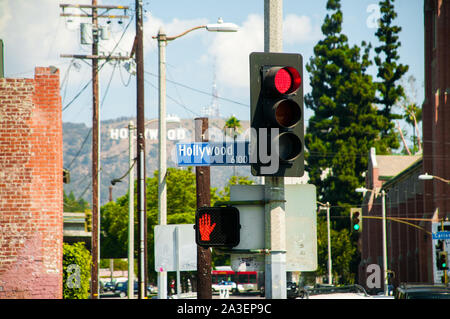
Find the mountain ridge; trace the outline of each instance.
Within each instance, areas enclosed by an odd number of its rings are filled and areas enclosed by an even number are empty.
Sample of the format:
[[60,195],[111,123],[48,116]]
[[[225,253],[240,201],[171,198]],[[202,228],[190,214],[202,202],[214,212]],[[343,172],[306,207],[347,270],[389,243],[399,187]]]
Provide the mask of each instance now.
[[[64,168],[70,171],[71,179],[70,183],[63,186],[66,194],[73,192],[76,198],[82,198],[91,203],[92,199],[92,179],[91,175],[92,165],[92,129],[85,124],[81,123],[63,122],[63,150]],[[102,206],[109,201],[111,180],[122,177],[129,169],[128,163],[129,159],[128,125],[131,120],[135,122],[135,118],[120,117],[120,118],[101,121],[100,162],[101,175],[100,192],[100,201]],[[176,167],[175,146],[176,142],[194,142],[195,119],[181,119],[174,117],[168,117],[167,126],[167,167]],[[158,165],[158,123],[157,119],[146,120],[146,177],[153,177]],[[217,167],[211,166],[211,187],[215,187],[219,190],[224,188],[235,171],[237,175],[246,176],[255,181],[259,179],[251,175],[249,166],[227,166]],[[220,139],[226,120],[219,118],[209,119],[210,136]],[[123,182],[115,184],[112,188],[112,199],[115,200],[128,192],[128,178],[124,178]],[[249,121],[240,121],[243,133],[249,127]]]

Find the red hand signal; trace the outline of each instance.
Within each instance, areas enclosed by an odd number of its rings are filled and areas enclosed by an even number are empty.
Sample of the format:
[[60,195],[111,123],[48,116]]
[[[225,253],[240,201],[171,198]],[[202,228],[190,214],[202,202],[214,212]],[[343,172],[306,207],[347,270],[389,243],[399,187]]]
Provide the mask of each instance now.
[[209,241],[211,232],[212,232],[216,225],[216,223],[215,223],[212,225],[211,226],[210,215],[208,214],[204,214],[200,217],[199,222],[199,229],[202,241]]

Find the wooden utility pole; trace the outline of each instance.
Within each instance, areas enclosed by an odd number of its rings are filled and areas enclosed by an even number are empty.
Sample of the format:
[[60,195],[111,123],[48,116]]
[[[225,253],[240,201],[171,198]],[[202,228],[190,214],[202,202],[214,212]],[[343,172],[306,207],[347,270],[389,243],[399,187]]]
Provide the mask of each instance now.
[[[100,165],[99,161],[100,147],[100,124],[99,101],[99,79],[98,75],[99,71],[98,59],[128,59],[128,57],[99,56],[98,51],[99,33],[98,18],[123,18],[127,16],[98,15],[98,9],[104,9],[108,11],[112,9],[128,9],[128,7],[118,6],[105,6],[97,5],[97,0],[92,0],[91,5],[78,5],[62,4],[59,6],[63,9],[63,13],[59,16],[68,17],[91,17],[92,29],[92,55],[61,55],[61,57],[88,59],[92,59],[92,94],[93,98],[92,129],[92,226],[91,249],[92,262],[91,273],[91,299],[99,299],[99,275],[98,271],[100,256],[100,244],[99,240],[100,222]],[[91,14],[70,14],[64,13],[64,9],[68,7],[82,9],[91,9]]]
[[[206,247],[197,246],[197,299],[212,299],[212,292],[211,285],[212,287],[211,264],[211,253],[210,249]],[[197,201],[197,208],[205,206],[210,206],[210,166],[196,166],[196,179]],[[204,135],[208,128],[208,118],[195,118],[195,142],[206,142],[209,140]]]
[[[92,219],[92,251],[91,251],[93,262],[91,273],[91,295],[92,299],[99,299],[99,282],[98,269],[100,257],[99,246],[99,210],[100,206],[99,195],[99,176],[100,174],[99,169],[100,164],[99,162],[100,144],[99,99],[98,66],[98,59],[92,59],[92,93],[93,97],[92,138]],[[92,47],[92,55],[97,56],[98,54],[98,33],[97,2],[96,0],[92,0],[92,36],[93,40]]]
[[136,0],[135,4],[136,10],[136,34],[134,46],[135,50],[136,69],[137,107],[137,173],[138,179],[137,188],[139,223],[139,239],[140,239],[138,260],[139,262],[138,273],[139,283],[138,288],[139,294],[139,299],[144,299],[146,296],[146,288],[148,268],[147,255],[147,226],[146,203],[146,189],[145,178],[146,174],[145,155],[145,141],[144,86],[144,62],[143,39],[143,5],[142,0]]

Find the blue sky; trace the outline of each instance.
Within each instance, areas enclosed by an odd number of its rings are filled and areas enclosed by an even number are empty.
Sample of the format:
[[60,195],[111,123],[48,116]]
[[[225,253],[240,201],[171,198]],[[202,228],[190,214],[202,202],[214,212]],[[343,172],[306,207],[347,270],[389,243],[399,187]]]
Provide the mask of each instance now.
[[[145,51],[145,98],[146,118],[157,117],[158,100],[157,89],[157,61],[158,57],[156,40],[152,39],[162,24],[169,36],[176,35],[194,26],[216,22],[219,16],[226,22],[233,22],[241,28],[237,33],[215,33],[200,29],[169,43],[167,49],[167,112],[183,118],[191,118],[201,115],[202,108],[212,103],[212,86],[215,78],[219,97],[227,98],[218,100],[221,114],[225,117],[234,115],[243,120],[249,120],[248,54],[253,51],[263,51],[263,0],[198,0],[192,1],[162,0],[144,1],[145,15],[144,43]],[[45,0],[0,0],[0,37],[5,41],[5,77],[32,77],[35,66],[56,65],[61,71],[61,91],[64,108],[90,80],[91,69],[87,62],[77,61],[80,67],[78,71],[68,58],[60,58],[60,54],[89,54],[92,47],[80,44],[79,20],[70,21],[60,16],[59,3],[91,4],[89,0],[70,1]],[[313,47],[322,36],[320,30],[326,11],[326,1],[283,0],[284,23],[283,52],[301,53],[306,63],[312,55]],[[399,38],[402,43],[399,53],[402,63],[410,66],[408,76],[412,75],[417,79],[415,100],[421,105],[423,99],[424,57],[423,38],[423,0],[396,0],[395,5],[398,17],[394,22],[403,28]],[[102,68],[100,78],[101,118],[105,120],[125,116],[136,116],[136,100],[135,77],[130,75],[123,66],[111,63]],[[351,44],[360,44],[362,40],[377,44],[373,24],[378,0],[342,0],[344,18],[343,31],[348,37]],[[134,19],[124,33],[129,20],[125,20],[119,25],[117,20],[111,20],[111,40],[101,42],[99,50],[109,52],[121,40],[115,52],[127,53],[131,48],[135,30]],[[92,109],[91,86],[90,85],[63,111],[63,121],[81,123],[91,126]],[[134,10],[134,1],[102,1],[98,3],[128,5]],[[304,91],[310,91],[308,74],[304,68]],[[306,110],[306,119],[311,115],[310,111]],[[131,9],[127,14],[134,15]]]

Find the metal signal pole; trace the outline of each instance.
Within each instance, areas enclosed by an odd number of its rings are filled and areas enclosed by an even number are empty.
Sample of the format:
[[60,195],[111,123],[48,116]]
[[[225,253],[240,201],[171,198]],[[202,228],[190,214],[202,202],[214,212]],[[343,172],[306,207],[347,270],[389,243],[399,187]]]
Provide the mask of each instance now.
[[[265,206],[265,247],[270,250],[270,254],[265,257],[265,282],[266,298],[271,299],[287,299],[286,280],[286,240],[285,236],[286,232],[285,217],[285,196],[284,177],[268,176],[265,179],[265,196],[267,203]],[[282,52],[282,0],[264,0],[264,52]]]
[[145,154],[145,141],[144,86],[144,62],[143,39],[143,4],[142,0],[136,0],[135,4],[136,10],[136,23],[135,54],[137,82],[136,84],[137,90],[137,171],[138,179],[137,190],[138,202],[137,200],[139,219],[139,254],[138,258],[139,262],[138,273],[139,283],[138,288],[140,300],[146,298],[147,269],[148,269],[147,260],[147,225],[146,202],[146,188],[145,179],[146,175]]

